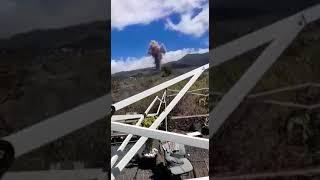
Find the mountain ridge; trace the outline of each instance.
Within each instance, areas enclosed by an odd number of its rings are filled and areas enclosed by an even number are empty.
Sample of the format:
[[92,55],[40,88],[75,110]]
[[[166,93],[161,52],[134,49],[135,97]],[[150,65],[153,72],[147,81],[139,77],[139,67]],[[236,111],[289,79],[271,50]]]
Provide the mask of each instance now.
[[[198,54],[187,54],[179,60],[166,63],[161,66],[166,67],[167,67],[171,69],[171,70],[178,71],[182,73],[187,71],[209,63],[209,53],[207,52],[208,53]],[[112,77],[120,79],[132,77],[143,76],[157,74],[157,73],[154,68],[155,67],[148,67],[150,68],[145,68],[129,71],[123,71],[112,74]]]
[[62,28],[38,29],[21,33],[16,34],[8,38],[0,39],[0,49],[5,50],[23,50],[42,51],[48,49],[54,49],[67,47],[74,48],[95,49],[101,49],[106,47],[106,43],[101,39],[106,39],[106,35],[108,31],[108,29],[105,21],[94,21],[89,23],[74,25]]

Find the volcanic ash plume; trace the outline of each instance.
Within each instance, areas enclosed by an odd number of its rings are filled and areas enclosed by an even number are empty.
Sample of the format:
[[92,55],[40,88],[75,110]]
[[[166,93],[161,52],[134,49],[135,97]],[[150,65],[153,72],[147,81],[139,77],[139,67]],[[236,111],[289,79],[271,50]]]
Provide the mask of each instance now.
[[163,56],[166,52],[165,46],[163,44],[159,45],[159,43],[153,40],[152,40],[149,45],[149,47],[148,54],[152,56],[154,59],[156,67],[156,70],[160,71],[161,69],[161,61],[163,57]]

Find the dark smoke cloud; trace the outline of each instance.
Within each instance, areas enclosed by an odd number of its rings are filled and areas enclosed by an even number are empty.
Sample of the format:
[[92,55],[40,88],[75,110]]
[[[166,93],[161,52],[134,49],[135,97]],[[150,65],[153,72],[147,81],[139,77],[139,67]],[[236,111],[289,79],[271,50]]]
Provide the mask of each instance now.
[[0,38],[7,37],[17,33],[28,31],[35,29],[39,29],[56,28],[99,20],[107,20],[107,4],[109,4],[107,0],[36,0],[0,0]]

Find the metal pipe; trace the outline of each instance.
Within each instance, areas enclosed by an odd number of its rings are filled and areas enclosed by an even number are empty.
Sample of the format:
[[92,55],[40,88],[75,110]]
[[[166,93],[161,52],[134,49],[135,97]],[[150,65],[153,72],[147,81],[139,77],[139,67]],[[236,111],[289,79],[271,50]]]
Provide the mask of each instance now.
[[[166,110],[167,105],[166,101],[167,95],[167,89],[165,89],[164,96],[164,106]],[[168,119],[166,115],[165,121],[165,125],[166,131],[168,131],[168,127],[167,120]]]
[[177,143],[191,146],[205,149],[209,149],[209,139],[196,137],[175,133],[164,131],[142,127],[126,124],[116,122],[112,122],[111,124],[112,128],[113,129],[120,132],[126,132],[144,137],[161,140],[166,141],[176,142]]

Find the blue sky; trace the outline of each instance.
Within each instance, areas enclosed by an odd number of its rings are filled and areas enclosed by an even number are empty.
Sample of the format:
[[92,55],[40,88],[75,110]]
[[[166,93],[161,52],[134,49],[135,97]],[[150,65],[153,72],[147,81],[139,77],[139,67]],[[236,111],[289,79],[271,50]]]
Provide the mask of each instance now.
[[150,40],[155,40],[159,42],[164,43],[168,51],[164,57],[163,63],[177,60],[190,53],[202,53],[207,52],[209,43],[208,36],[209,17],[208,0],[181,0],[177,1],[167,0],[112,0],[112,10],[111,17],[112,27],[111,38],[112,73],[137,69],[154,66],[152,58],[147,55],[147,50]]
[[[112,46],[112,59],[118,59],[132,56],[137,57],[141,56],[145,56],[150,40],[155,39],[153,40],[159,41],[165,44],[168,50],[176,50],[184,48],[208,48],[208,33],[206,33],[201,37],[198,38],[178,32],[173,31],[164,28],[164,20],[159,20],[147,25],[132,25],[121,31],[117,30],[112,30],[112,38],[111,42]],[[176,14],[172,16],[177,16]]]

